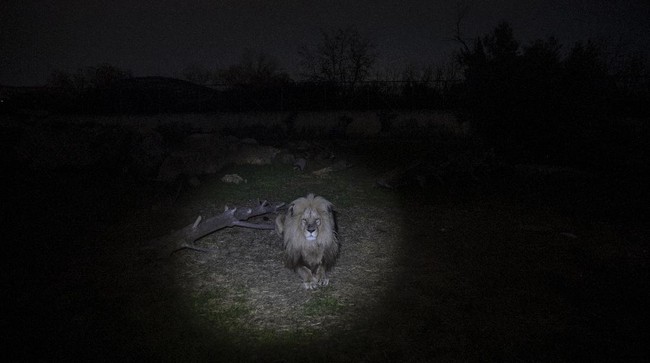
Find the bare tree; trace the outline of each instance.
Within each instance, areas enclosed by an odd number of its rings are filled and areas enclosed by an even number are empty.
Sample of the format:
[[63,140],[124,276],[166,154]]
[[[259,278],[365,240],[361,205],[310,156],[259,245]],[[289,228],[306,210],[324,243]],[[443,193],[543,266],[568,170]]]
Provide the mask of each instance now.
[[351,27],[331,32],[322,31],[320,43],[313,47],[303,46],[298,53],[302,59],[303,74],[307,79],[315,81],[325,81],[348,85],[352,87],[367,79],[377,58],[372,42],[360,34],[356,28]]
[[80,87],[76,87],[74,80],[74,76],[71,74],[61,70],[53,70],[50,75],[47,82],[48,86],[53,87],[67,89],[75,89]]
[[52,73],[48,82],[49,86],[67,88],[78,90],[83,90],[91,88],[105,88],[110,86],[115,82],[124,79],[132,77],[131,71],[123,70],[117,67],[105,63],[97,66],[86,67],[78,69],[73,75],[66,72],[57,70]]
[[460,1],[457,5],[456,17],[454,33],[452,39],[458,43],[462,46],[462,52],[468,53],[471,51],[469,46],[465,40],[462,35],[462,23],[467,15],[469,11],[470,6],[466,3],[460,3]]
[[231,87],[235,86],[252,85],[274,85],[280,83],[288,82],[290,78],[287,73],[283,72],[277,60],[273,57],[263,52],[255,53],[247,48],[242,55],[240,61],[224,70],[219,71],[218,78],[227,85]]
[[429,86],[434,79],[434,75],[441,70],[439,68],[435,68],[431,65],[427,65],[422,67],[417,66],[413,64],[407,64],[402,72],[401,81],[404,83],[408,83],[410,84],[417,83]]
[[132,76],[131,72],[127,70],[123,70],[119,68],[106,63],[93,67],[88,67],[85,71],[87,79],[92,87],[97,88],[103,88],[111,86],[115,82],[124,79],[133,77]]

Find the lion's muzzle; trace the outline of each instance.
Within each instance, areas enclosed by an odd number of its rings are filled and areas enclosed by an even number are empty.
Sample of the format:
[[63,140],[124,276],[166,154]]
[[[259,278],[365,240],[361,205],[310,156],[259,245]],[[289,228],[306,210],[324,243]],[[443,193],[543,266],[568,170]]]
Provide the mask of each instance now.
[[317,226],[318,222],[315,222],[311,223],[306,224],[305,235],[306,240],[311,241],[315,240],[317,238],[318,234]]
[[309,230],[309,229],[305,231],[305,236],[306,240],[311,241],[313,241],[317,239],[318,233],[317,229]]

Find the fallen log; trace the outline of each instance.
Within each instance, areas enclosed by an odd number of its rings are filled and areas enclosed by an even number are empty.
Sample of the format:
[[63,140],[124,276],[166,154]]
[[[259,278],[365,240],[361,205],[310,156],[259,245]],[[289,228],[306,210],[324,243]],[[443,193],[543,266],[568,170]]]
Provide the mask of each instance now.
[[182,249],[189,249],[204,252],[214,252],[214,249],[209,249],[197,247],[194,243],[198,240],[220,229],[232,227],[238,227],[269,230],[275,229],[275,224],[271,223],[258,224],[254,223],[246,222],[250,218],[271,213],[277,213],[284,205],[284,203],[273,205],[266,201],[262,201],[255,208],[230,208],[226,206],[223,213],[203,220],[202,216],[198,216],[194,223],[164,236],[155,239],[146,244],[143,249],[160,251],[161,256],[168,256]]

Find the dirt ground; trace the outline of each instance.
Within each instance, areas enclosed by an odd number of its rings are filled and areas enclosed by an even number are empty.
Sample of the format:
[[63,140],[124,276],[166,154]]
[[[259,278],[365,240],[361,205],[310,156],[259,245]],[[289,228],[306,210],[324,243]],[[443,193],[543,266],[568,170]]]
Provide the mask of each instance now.
[[[22,169],[4,176],[3,217],[7,239],[3,238],[3,335],[5,361],[61,360],[118,361],[446,361],[646,361],[650,354],[642,337],[647,329],[648,277],[648,249],[645,231],[626,214],[618,214],[626,202],[614,203],[593,180],[554,181],[500,176],[470,187],[457,188],[441,185],[390,190],[377,186],[376,180],[386,168],[373,150],[361,155],[348,150],[352,168],[318,176],[280,165],[232,167],[215,176],[201,178],[201,184],[166,187],[99,172],[64,172],[36,176]],[[305,292],[298,277],[283,267],[280,240],[272,231],[227,228],[197,241],[199,246],[216,250],[212,254],[183,249],[170,256],[159,256],[144,248],[155,238],[192,223],[197,215],[217,215],[225,206],[252,206],[257,198],[288,202],[311,191],[323,195],[335,204],[342,250],[328,287]],[[225,173],[238,173],[247,179],[247,184],[231,185],[218,180]]]

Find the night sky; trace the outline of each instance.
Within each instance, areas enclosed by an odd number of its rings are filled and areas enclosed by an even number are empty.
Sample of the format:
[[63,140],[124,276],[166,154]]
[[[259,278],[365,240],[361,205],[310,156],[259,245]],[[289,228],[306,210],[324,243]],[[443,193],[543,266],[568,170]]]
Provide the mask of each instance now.
[[354,26],[376,44],[376,51],[380,56],[377,69],[400,69],[407,65],[440,65],[448,62],[458,45],[451,40],[459,8],[467,7],[468,11],[464,21],[463,36],[469,40],[489,32],[502,20],[510,21],[517,39],[524,43],[551,35],[557,36],[566,49],[578,40],[599,39],[613,46],[621,43],[625,50],[650,50],[650,1],[596,0],[572,1],[561,0],[435,1],[297,1],[217,1],[213,0],[179,1],[86,0],[71,1],[3,0],[0,5],[0,85],[19,86],[44,85],[54,69],[72,72],[78,68],[107,63],[132,72],[134,76],[180,76],[185,67],[196,65],[209,69],[224,68],[236,62],[245,49],[264,52],[275,57],[285,71],[294,77],[298,76],[298,47],[317,43],[321,29],[327,31]]

